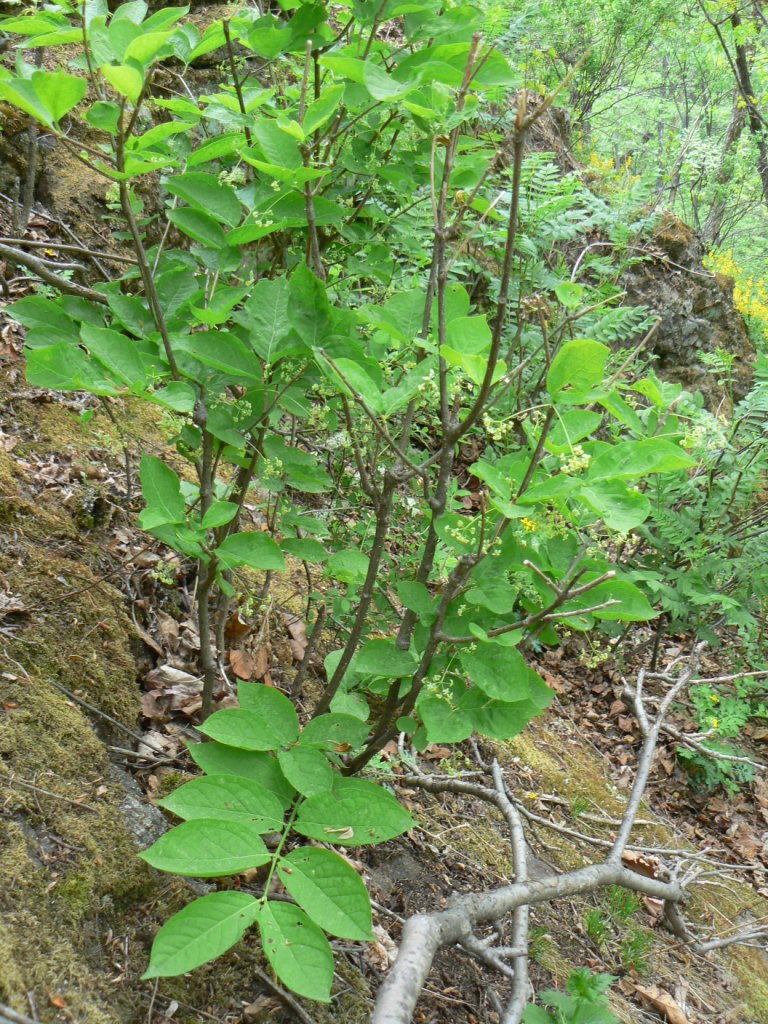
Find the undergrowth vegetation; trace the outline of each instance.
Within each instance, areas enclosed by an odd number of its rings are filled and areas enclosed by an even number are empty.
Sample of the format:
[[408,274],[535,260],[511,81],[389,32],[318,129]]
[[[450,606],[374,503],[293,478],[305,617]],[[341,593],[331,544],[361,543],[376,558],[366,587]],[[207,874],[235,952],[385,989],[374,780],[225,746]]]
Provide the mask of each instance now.
[[[626,174],[614,190],[591,191],[575,173],[564,177],[548,153],[525,153],[530,131],[556,97],[531,99],[508,36],[498,48],[483,41],[483,12],[431,3],[288,4],[279,17],[248,8],[199,30],[182,9],[90,3],[63,3],[0,22],[18,44],[15,68],[0,70],[0,98],[32,118],[105,180],[116,241],[133,260],[119,280],[93,286],[61,279],[13,305],[11,315],[26,328],[27,379],[34,386],[141,398],[168,411],[170,458],[142,455],[140,526],[196,568],[205,737],[191,752],[204,773],[160,802],[182,821],[142,856],[160,870],[207,879],[265,868],[263,897],[225,889],[201,897],[170,920],[157,935],[147,977],[182,974],[226,951],[254,924],[278,979],[302,996],[327,1001],[335,972],[329,936],[371,939],[371,911],[364,884],[345,858],[329,848],[381,843],[410,829],[413,820],[386,787],[359,774],[401,733],[418,749],[480,736],[508,740],[549,707],[553,694],[528,657],[578,632],[620,654],[628,625],[638,623],[717,644],[727,632],[743,668],[763,668],[768,550],[764,522],[766,382],[760,381],[727,419],[705,409],[701,398],[660,380],[636,352],[654,322],[643,308],[621,306],[620,272],[639,257],[630,243],[653,225],[650,178]],[[277,575],[299,564],[306,570],[310,624],[334,638],[310,720],[300,719],[291,695],[262,685],[240,684],[239,707],[219,710],[225,620],[238,600],[237,569],[260,572],[262,606]],[[762,684],[752,681],[692,692],[702,749],[687,755],[704,784],[735,786],[750,776],[738,763],[709,761],[705,750],[727,752],[750,717],[766,715]],[[552,1020],[611,1020],[602,995],[611,977],[579,978],[524,1018],[532,1024]],[[185,84],[185,69],[214,53],[220,80],[198,96]],[[604,924],[632,914],[617,903],[587,926],[599,944]],[[606,241],[574,260],[570,244],[585,235]],[[33,57],[43,46],[61,66],[45,71]],[[279,879],[293,903],[269,898],[272,879]],[[728,383],[726,358],[712,370]],[[327,846],[295,845],[299,835]],[[180,87],[167,88],[166,67]]]

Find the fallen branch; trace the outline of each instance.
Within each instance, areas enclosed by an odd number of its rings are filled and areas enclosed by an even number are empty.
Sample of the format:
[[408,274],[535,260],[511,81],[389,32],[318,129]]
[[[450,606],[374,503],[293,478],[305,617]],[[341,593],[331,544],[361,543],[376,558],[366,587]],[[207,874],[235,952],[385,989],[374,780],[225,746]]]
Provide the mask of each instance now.
[[[677,676],[664,675],[669,689],[656,702],[655,715],[649,715],[643,686],[650,673],[640,672],[631,697],[644,740],[630,797],[614,841],[599,840],[600,845],[611,847],[604,862],[568,872],[532,879],[528,877],[528,851],[523,820],[534,816],[517,804],[507,788],[498,762],[486,767],[493,779],[493,789],[473,780],[430,777],[417,768],[414,774],[402,777],[399,783],[433,792],[456,792],[495,804],[509,828],[515,882],[489,892],[454,896],[445,910],[412,916],[404,925],[398,956],[378,994],[370,1024],[409,1024],[438,950],[445,946],[458,945],[512,981],[512,992],[501,1018],[501,1024],[519,1024],[529,997],[528,958],[528,914],[530,906],[589,893],[614,885],[663,901],[665,925],[687,945],[700,954],[737,943],[752,943],[768,938],[768,927],[756,924],[733,935],[702,941],[695,937],[681,910],[689,885],[702,875],[699,869],[685,869],[685,862],[702,859],[685,851],[665,851],[680,856],[675,872],[658,871],[670,880],[640,874],[626,866],[625,856],[631,848],[629,842],[647,785],[660,735],[664,730],[666,717],[672,705],[694,676],[701,647],[695,650]],[[474,933],[480,925],[497,923],[512,914],[512,938],[510,946],[493,945],[502,932],[497,926],[497,935],[481,939]]]

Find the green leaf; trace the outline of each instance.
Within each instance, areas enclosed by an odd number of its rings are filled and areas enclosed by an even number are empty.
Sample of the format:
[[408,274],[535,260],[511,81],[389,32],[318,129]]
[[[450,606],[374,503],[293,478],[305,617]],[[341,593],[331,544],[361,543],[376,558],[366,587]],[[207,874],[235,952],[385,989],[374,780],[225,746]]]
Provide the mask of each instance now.
[[122,56],[123,61],[134,60],[145,67],[151,63],[165,47],[174,32],[166,31],[147,32],[145,28],[140,35],[131,41]]
[[233,776],[253,780],[276,796],[284,809],[288,807],[295,795],[295,791],[288,784],[281,772],[275,757],[267,753],[241,750],[214,742],[190,743],[188,749],[192,758],[199,767],[210,776],[219,775]]
[[329,1003],[334,971],[333,953],[328,941],[321,931],[302,910],[287,903],[268,901],[261,909],[258,920],[264,951],[278,978],[292,991],[306,998]]
[[559,301],[568,309],[575,309],[579,304],[584,293],[584,287],[578,284],[566,281],[557,285],[554,290]]
[[528,699],[535,674],[529,667],[520,652],[513,648],[501,649],[490,644],[480,644],[474,651],[462,650],[459,656],[462,669],[472,684],[480,689],[489,697],[508,702],[515,702]]
[[78,331],[69,316],[55,303],[50,299],[33,295],[18,301],[7,307],[6,312],[16,321],[31,329],[43,328],[52,331],[51,343],[58,342],[68,339],[76,342],[79,337]]
[[[487,371],[488,359],[483,355],[476,355],[459,352],[446,345],[441,345],[440,354],[450,366],[458,367],[463,370],[473,383],[478,386],[482,385]],[[506,372],[507,367],[503,360],[498,360],[494,368],[492,383],[497,383]]]
[[332,713],[321,715],[309,721],[304,727],[300,736],[299,743],[320,743],[329,748],[348,747],[354,750],[360,747],[364,741],[369,731],[367,723],[349,714]]
[[482,354],[489,351],[492,339],[490,328],[485,317],[479,316],[457,317],[448,323],[446,335],[447,345],[454,350],[463,354]]
[[134,104],[139,100],[145,79],[142,74],[136,67],[128,65],[115,65],[103,64],[99,70],[103,76],[113,87],[118,94],[126,97]]
[[153,943],[149,966],[142,979],[177,976],[188,972],[220,956],[238,942],[245,932],[257,920],[259,904],[254,897],[242,892],[224,891],[209,894],[196,900],[169,919],[158,932]]
[[89,391],[95,394],[112,395],[116,394],[123,389],[113,380],[79,348],[66,342],[27,351],[26,377],[29,383],[35,386],[59,390],[78,390]]
[[278,545],[272,538],[261,532],[245,532],[231,535],[216,549],[216,554],[224,568],[233,568],[240,565],[246,565],[256,570],[269,571],[282,571],[286,568],[283,555]]
[[241,204],[233,188],[218,181],[216,176],[202,172],[188,172],[171,178],[165,183],[165,187],[170,193],[179,197],[195,208],[209,214],[217,220],[232,227],[236,226],[241,218],[242,212]]
[[191,269],[187,267],[179,267],[160,275],[156,280],[156,286],[166,319],[170,318],[193,296],[200,291],[200,287]]
[[547,389],[556,401],[571,402],[582,402],[590,390],[602,380],[606,363],[611,350],[601,343],[584,339],[576,339],[561,346],[553,360],[547,375]]
[[234,382],[253,381],[262,384],[263,378],[261,365],[256,357],[235,335],[222,331],[204,331],[173,340],[174,348],[187,353],[207,365],[231,377]]
[[255,826],[262,832],[282,830],[284,822],[284,809],[276,796],[257,782],[232,775],[213,775],[195,779],[183,785],[167,796],[157,801],[159,805],[185,820],[208,819],[244,821]]
[[427,625],[431,624],[437,614],[437,603],[425,585],[414,581],[400,581],[395,584],[395,589],[404,606],[415,613],[419,617],[419,621]]
[[322,350],[319,354],[318,364],[326,376],[342,393],[355,399],[361,399],[372,410],[380,414],[384,412],[384,405],[383,396],[379,388],[367,373],[365,369],[353,360],[342,357],[331,359]]
[[58,123],[62,117],[75,107],[83,98],[87,89],[87,80],[59,71],[37,71],[32,74],[30,81],[35,92],[54,123]]
[[221,821],[206,819],[185,822],[163,835],[147,850],[139,854],[142,859],[159,870],[191,877],[219,877],[236,873],[268,863],[271,857],[256,826],[237,821]]
[[[595,618],[608,621],[646,621],[655,618],[657,614],[638,587],[624,579],[611,579],[562,605],[562,610],[586,609],[610,601],[616,602],[609,607],[591,612]],[[590,582],[590,577],[594,578],[594,574],[586,574],[579,582],[584,583]]]
[[323,545],[318,541],[310,538],[290,538],[282,541],[281,546],[286,553],[294,557],[312,564],[320,564],[327,560],[329,556],[327,551]]
[[117,134],[120,114],[120,106],[114,102],[96,101],[85,114],[85,119],[92,127],[110,134]]
[[479,689],[472,689],[463,696],[460,702],[460,708],[469,717],[475,731],[483,735],[500,740],[510,739],[519,734],[541,710],[530,699],[511,702],[496,700],[485,694]]
[[698,461],[671,442],[658,437],[644,440],[620,442],[600,452],[593,460],[586,475],[590,484],[607,479],[639,479],[651,474],[678,471],[696,466]]
[[184,233],[197,242],[215,249],[222,248],[227,245],[227,238],[218,221],[208,214],[194,208],[182,208],[169,211],[167,218]]
[[651,503],[645,495],[628,487],[622,480],[605,480],[594,486],[584,486],[576,496],[598,514],[609,528],[626,533],[645,522],[651,510]]
[[417,703],[417,710],[427,732],[427,742],[432,743],[456,743],[461,742],[471,736],[473,729],[472,722],[468,715],[461,710],[453,703],[426,692],[422,692]]
[[251,129],[251,133],[257,140],[268,161],[278,166],[293,169],[300,168],[303,162],[300,149],[295,139],[273,121],[264,119],[257,122]]
[[411,817],[392,795],[368,780],[337,778],[333,791],[308,798],[301,806],[294,824],[295,831],[322,842],[345,846],[369,845],[384,842],[409,830],[414,823]]
[[346,88],[342,85],[332,85],[324,88],[319,98],[309,105],[304,116],[303,127],[306,135],[310,135],[329,120],[335,112],[340,104]]
[[335,774],[323,751],[315,747],[298,744],[278,752],[278,762],[287,780],[298,792],[307,797],[328,791],[332,788]]
[[140,475],[144,499],[147,506],[140,518],[142,528],[149,529],[166,523],[181,523],[185,521],[185,505],[179,478],[162,460],[155,457],[144,455],[141,460]]
[[337,854],[329,850],[314,848],[303,848],[292,851],[278,863],[278,874],[287,891],[316,923],[332,935],[356,941],[373,941],[370,900],[364,883],[355,870]]
[[243,310],[235,315],[234,319],[249,331],[249,339],[256,353],[268,364],[274,363],[285,349],[284,342],[291,328],[291,322],[288,315],[289,287],[288,279],[284,278],[262,279],[252,287],[248,301]]
[[213,529],[227,524],[234,518],[239,509],[239,505],[233,502],[223,501],[215,501],[206,512],[201,522],[202,527],[209,529]]
[[402,650],[397,647],[394,639],[374,639],[365,643],[354,656],[353,665],[354,670],[364,675],[370,675],[389,678],[395,678],[409,676],[415,672],[417,665],[416,659],[406,650]]
[[105,368],[130,387],[146,386],[149,382],[144,363],[134,341],[113,330],[96,327],[84,323],[81,328],[81,338],[91,353]]
[[287,312],[290,323],[307,346],[312,347],[320,344],[332,330],[333,322],[330,305],[324,285],[309,269],[305,264],[300,264],[291,277],[289,283],[289,299]]
[[[221,743],[248,751],[271,751],[293,742],[299,736],[298,720],[295,710],[290,706],[291,716],[279,709],[277,715],[268,720],[264,716],[264,712],[244,709],[227,709],[216,712],[198,727],[199,731]],[[263,690],[268,693],[276,693],[274,689],[263,686]],[[268,706],[269,702],[265,700],[264,705]]]
[[326,568],[326,574],[344,583],[354,584],[363,582],[367,573],[369,561],[368,557],[361,552],[353,549],[347,549],[336,553],[329,558]]

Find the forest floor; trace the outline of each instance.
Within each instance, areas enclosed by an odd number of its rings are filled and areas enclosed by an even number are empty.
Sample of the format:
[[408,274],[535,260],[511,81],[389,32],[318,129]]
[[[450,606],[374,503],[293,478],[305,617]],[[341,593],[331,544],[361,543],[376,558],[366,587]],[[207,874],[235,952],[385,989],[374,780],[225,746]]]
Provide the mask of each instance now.
[[[5,318],[0,323],[0,769],[0,1000],[40,1021],[105,1022],[220,1021],[230,1024],[298,1019],[271,984],[253,938],[217,963],[182,979],[141,982],[153,933],[165,918],[190,898],[192,885],[159,877],[134,856],[165,827],[154,801],[196,770],[187,753],[200,703],[193,579],[187,565],[135,527],[137,455],[166,453],[156,413],[138,404],[30,389],[24,380],[20,330]],[[642,626],[618,655],[590,669],[577,639],[539,656],[538,669],[557,693],[553,707],[520,737],[506,744],[484,744],[479,753],[498,757],[511,789],[528,809],[534,870],[564,871],[594,861],[619,822],[641,737],[621,697],[623,682],[650,660],[653,632]],[[611,1005],[622,1021],[668,1021],[672,1024],[768,1024],[768,961],[759,950],[734,948],[702,958],[662,931],[658,905],[610,891],[534,910],[531,977],[536,990],[562,986],[577,965],[618,975]],[[453,892],[485,891],[509,880],[510,838],[485,805],[461,795],[431,796],[399,782],[409,766],[392,747],[375,768],[420,822],[409,835],[350,857],[369,885],[375,908],[376,944],[336,943],[340,968],[331,1008],[302,1004],[312,1021],[363,1024],[397,945],[403,917],[443,907]],[[669,742],[662,745],[637,830],[640,847],[686,848],[709,859],[714,873],[698,890],[691,916],[717,936],[768,917],[768,783],[763,776],[734,795],[696,791]],[[238,677],[287,688],[306,648],[306,579],[298,565],[273,588],[267,613],[259,612],[261,579],[244,576],[227,627],[231,651],[218,706],[232,706]],[[418,1024],[496,1024],[507,983],[461,950],[442,951],[417,1010]],[[429,747],[417,760],[421,770],[453,775],[478,769],[470,744],[457,748]],[[685,651],[689,637],[665,639],[658,654],[662,666]],[[299,710],[308,711],[322,681],[315,670],[298,697]],[[707,669],[728,671],[728,643],[707,656]],[[751,728],[750,754],[760,761],[768,730]],[[638,870],[657,870],[651,854],[638,857]],[[686,709],[681,707],[674,724],[686,726]],[[237,882],[244,889],[258,882],[248,875]]]

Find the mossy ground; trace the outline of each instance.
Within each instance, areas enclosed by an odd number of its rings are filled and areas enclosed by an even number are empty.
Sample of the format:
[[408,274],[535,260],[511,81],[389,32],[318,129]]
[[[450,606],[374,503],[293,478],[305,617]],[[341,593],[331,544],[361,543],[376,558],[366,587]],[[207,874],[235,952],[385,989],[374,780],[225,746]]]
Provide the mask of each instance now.
[[[146,1019],[155,983],[138,979],[146,968],[151,940],[160,925],[195,896],[187,883],[156,874],[137,857],[137,840],[120,807],[126,791],[110,762],[107,745],[133,745],[114,722],[135,731],[140,725],[140,694],[135,657],[141,645],[104,549],[109,527],[91,529],[78,518],[76,502],[64,502],[68,488],[41,487],[35,471],[41,463],[77,464],[83,468],[108,465],[115,474],[121,472],[125,437],[100,409],[86,426],[71,402],[23,400],[14,395],[4,406],[14,418],[1,424],[17,440],[12,452],[0,450],[0,586],[24,611],[1,618],[0,686],[0,1002],[45,1021],[76,1020],[81,1024],[132,1024]],[[254,939],[211,966],[179,979],[161,979],[154,1004],[158,1013],[174,998],[180,1005],[173,1019],[185,1022],[236,1014],[261,991],[252,969],[266,966]],[[345,967],[344,992],[320,1021],[362,1024],[371,1002],[359,972]],[[129,416],[116,402],[115,419],[130,424],[131,437],[158,455],[165,446],[154,409],[133,402]],[[51,684],[58,683],[114,720],[90,713]]]

